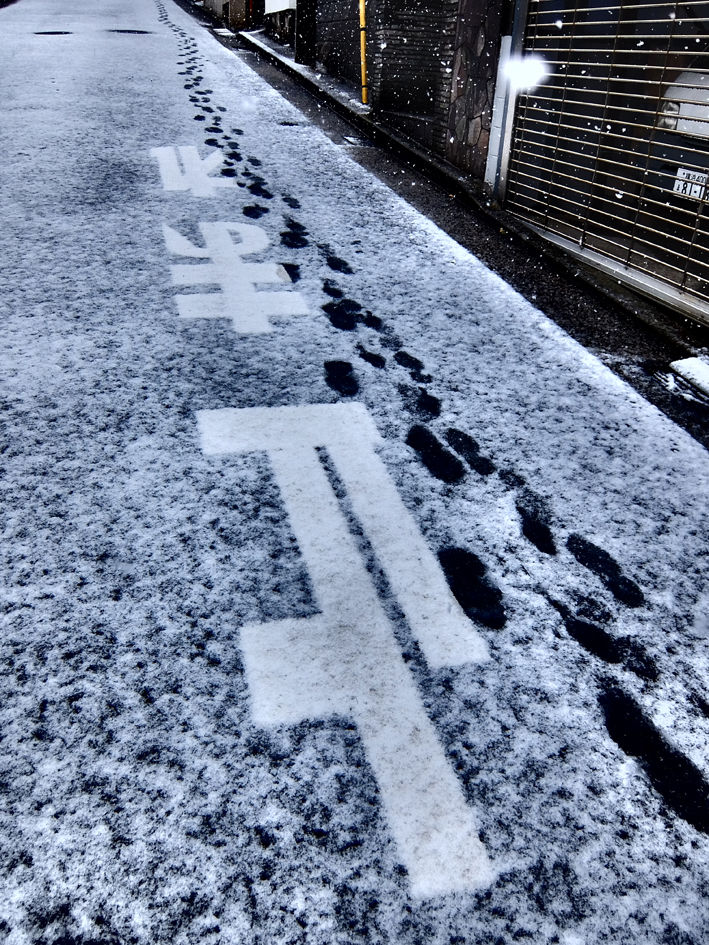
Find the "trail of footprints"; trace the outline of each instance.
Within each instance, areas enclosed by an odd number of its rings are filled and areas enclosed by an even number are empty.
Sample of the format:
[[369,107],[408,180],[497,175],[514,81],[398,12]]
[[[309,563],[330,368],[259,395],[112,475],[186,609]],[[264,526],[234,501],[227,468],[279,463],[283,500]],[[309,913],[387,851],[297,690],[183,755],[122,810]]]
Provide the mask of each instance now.
[[[426,388],[433,380],[423,362],[403,348],[401,340],[384,320],[350,297],[336,280],[328,277],[321,286],[328,299],[321,308],[335,330],[355,333],[360,326],[376,331],[382,349],[393,352],[390,357],[357,341],[355,349],[359,359],[373,369],[405,371],[411,382],[395,382],[405,408],[415,419],[405,441],[431,475],[453,488],[471,473],[481,477],[497,476],[506,488],[514,491],[521,533],[542,555],[557,556],[558,547],[548,506],[513,469],[499,468],[469,433],[449,426],[440,439],[426,423],[440,416],[442,402]],[[670,745],[632,697],[609,679],[601,679],[599,701],[610,737],[625,753],[639,759],[649,779],[668,806],[697,829],[709,833],[709,783],[694,764]],[[180,74],[195,110],[194,120],[203,125],[205,146],[224,151],[222,175],[233,178],[257,200],[270,201],[275,196],[258,170],[262,161],[242,154],[240,127],[224,128],[227,109],[212,100],[213,90],[203,87],[202,62],[195,40],[170,21],[161,0],[156,0],[160,20],[178,36]],[[611,634],[612,615],[592,597],[577,601],[576,612],[550,594],[545,595],[560,616],[567,635],[597,660],[633,673],[650,685],[660,676],[653,660],[634,639]],[[507,624],[503,596],[488,574],[486,565],[469,548],[442,548],[437,555],[454,596],[471,619],[491,630],[500,630]],[[565,547],[580,565],[592,573],[623,607],[636,608],[645,604],[642,591],[608,552],[579,535],[570,534]],[[324,361],[325,383],[342,397],[353,397],[360,391],[359,381],[353,363],[340,360]],[[287,214],[280,234],[281,246],[296,251],[311,245],[307,228]],[[325,243],[315,244],[332,272],[344,276],[353,274],[352,266]],[[256,221],[271,211],[267,204],[254,202],[242,208],[244,217]],[[699,712],[709,718],[709,702],[694,692],[690,701]],[[294,283],[300,278],[300,265],[285,262],[284,267]],[[287,193],[279,196],[290,210],[300,209],[299,201]]]
[[[400,347],[400,341],[382,321],[328,280],[322,287],[331,300],[322,307],[334,328],[354,332],[360,324],[379,332],[382,348],[395,348],[391,361],[406,371],[417,386],[397,385],[405,406],[418,420],[410,427],[406,441],[429,473],[451,487],[465,480],[470,471],[483,478],[496,474],[507,489],[513,490],[522,535],[543,555],[556,556],[558,551],[551,515],[543,498],[536,494],[514,470],[498,468],[469,433],[449,426],[443,433],[443,442],[424,421],[440,416],[441,401],[429,393],[425,385],[433,381],[423,362]],[[700,831],[709,832],[709,784],[700,769],[671,745],[633,699],[611,679],[600,679],[599,702],[609,735],[623,752],[638,759],[651,782],[669,808]],[[651,656],[632,637],[618,637],[608,630],[613,615],[591,598],[577,602],[576,612],[547,594],[562,619],[567,636],[600,662],[631,672],[648,684],[658,681],[659,672]],[[488,575],[486,566],[469,548],[441,548],[438,558],[454,595],[470,618],[491,630],[501,630],[506,622],[503,594]],[[573,532],[566,540],[566,550],[604,585],[620,605],[636,609],[646,602],[642,591],[608,552]],[[352,364],[338,361],[335,374],[330,361],[325,366],[327,383],[342,396],[353,396],[359,389]],[[383,355],[356,344],[359,358],[380,371],[390,363]],[[709,717],[709,703],[694,693],[691,700],[703,715]]]
[[[499,469],[470,434],[450,426],[443,433],[444,444],[424,421],[440,416],[441,402],[424,387],[433,380],[421,361],[400,347],[400,341],[381,319],[346,295],[331,279],[322,284],[324,292],[333,300],[322,305],[334,329],[354,332],[360,324],[379,332],[382,348],[395,349],[391,361],[408,372],[416,387],[397,385],[407,410],[418,420],[410,427],[406,441],[430,474],[451,487],[463,481],[470,471],[481,477],[497,475],[506,488],[513,490],[522,535],[543,555],[556,556],[558,549],[547,504],[513,469]],[[687,758],[670,745],[634,699],[609,679],[600,679],[599,702],[609,735],[622,751],[638,759],[651,782],[669,808],[700,831],[709,832],[709,784],[700,770]],[[636,640],[611,634],[612,615],[591,597],[577,602],[576,612],[548,594],[547,598],[561,616],[568,637],[601,662],[633,673],[649,685],[657,681],[660,674],[652,658]],[[502,592],[488,576],[485,564],[469,548],[441,548],[438,558],[454,595],[470,619],[492,630],[500,630],[507,624]],[[567,538],[566,547],[579,564],[592,573],[623,607],[638,608],[646,602],[642,591],[608,552],[574,532]],[[339,361],[325,363],[325,378],[330,387],[343,396],[354,396],[360,388],[351,363]],[[361,360],[380,371],[388,367],[388,358],[357,343],[356,350]],[[709,703],[696,693],[690,700],[702,714],[709,718]]]

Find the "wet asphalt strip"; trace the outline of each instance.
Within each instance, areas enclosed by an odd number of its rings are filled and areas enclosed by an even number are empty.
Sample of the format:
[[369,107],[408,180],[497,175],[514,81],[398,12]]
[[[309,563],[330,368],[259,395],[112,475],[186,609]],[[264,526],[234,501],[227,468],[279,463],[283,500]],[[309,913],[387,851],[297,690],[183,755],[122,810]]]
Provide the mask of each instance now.
[[[522,535],[543,555],[557,556],[559,525],[553,521],[545,502],[514,469],[497,467],[492,457],[484,455],[471,433],[451,427],[444,432],[446,446],[426,424],[440,415],[442,403],[426,386],[436,382],[421,360],[402,348],[400,339],[386,321],[346,294],[346,282],[328,278],[321,285],[329,300],[321,306],[334,330],[355,335],[360,325],[378,332],[382,348],[392,351],[391,358],[368,350],[357,340],[352,353],[376,371],[390,370],[391,381],[413,421],[405,441],[431,475],[453,488],[471,474],[483,477],[495,475],[514,495]],[[591,663],[598,690],[598,699],[609,736],[624,753],[637,759],[667,806],[697,829],[709,834],[709,783],[693,762],[672,746],[622,686],[622,678],[596,674],[596,666]],[[159,21],[169,27],[177,38],[180,57],[175,61],[195,111],[194,120],[204,124],[204,146],[223,150],[222,176],[234,178],[258,200],[271,201],[275,195],[260,169],[263,163],[255,156],[244,157],[240,141],[243,129],[226,125],[227,108],[213,100],[213,90],[203,87],[202,61],[195,40],[171,20],[161,0],[156,0]],[[613,616],[591,596],[572,609],[556,599],[559,589],[539,589],[559,614],[568,639],[581,647],[605,668],[614,667],[635,674],[649,686],[659,680],[658,668],[648,653],[633,639],[612,634]],[[469,548],[447,547],[438,549],[438,558],[454,595],[470,619],[490,630],[500,630],[507,624],[503,594],[490,578],[485,563]],[[607,551],[573,532],[564,543],[570,555],[611,593],[620,607],[639,608],[645,600],[642,590]],[[343,398],[355,397],[361,387],[353,362],[329,359],[322,364],[327,385]],[[280,245],[294,252],[310,245],[309,232],[293,216],[285,216]],[[351,263],[335,254],[326,241],[317,241],[317,248],[332,272],[345,277],[354,273]],[[255,220],[271,212],[267,203],[255,203],[243,208],[244,217]],[[709,706],[699,693],[690,693],[690,711],[709,717]],[[300,264],[290,261],[283,264],[294,282],[300,277]],[[301,204],[288,193],[279,194],[288,207],[296,211]],[[362,536],[356,521],[350,525]]]

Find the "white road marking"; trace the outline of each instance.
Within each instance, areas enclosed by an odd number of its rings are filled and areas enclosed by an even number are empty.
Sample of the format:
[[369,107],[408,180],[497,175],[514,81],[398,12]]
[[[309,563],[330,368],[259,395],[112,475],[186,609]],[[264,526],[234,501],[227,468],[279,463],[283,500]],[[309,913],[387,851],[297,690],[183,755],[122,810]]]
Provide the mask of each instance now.
[[450,593],[442,573],[373,449],[380,437],[366,409],[357,403],[295,407],[212,410],[197,413],[204,453],[267,451],[312,581],[321,613],[314,617],[243,626],[240,637],[256,722],[264,726],[286,724],[338,714],[354,718],[380,788],[382,803],[414,894],[421,898],[487,886],[495,875],[458,781],[447,760],[396,643],[395,638],[315,449],[325,447],[347,488],[355,508],[427,658],[437,666],[444,665],[447,640],[452,663],[486,659],[486,647]]
[[234,181],[224,177],[211,175],[221,170],[224,158],[221,150],[214,148],[206,158],[201,158],[196,146],[181,146],[179,147],[162,147],[150,149],[151,155],[157,160],[163,186],[166,191],[177,192],[191,191],[192,195],[202,197],[212,196],[216,188],[232,188],[236,186]]
[[170,266],[174,285],[214,285],[220,287],[220,292],[176,296],[179,316],[183,318],[231,318],[235,331],[241,334],[256,334],[267,333],[273,330],[269,320],[272,316],[308,314],[308,308],[304,298],[295,291],[258,290],[256,286],[290,285],[291,281],[287,272],[280,264],[265,262],[245,262],[242,257],[263,251],[269,244],[268,236],[261,227],[242,223],[216,222],[199,224],[205,245],[197,248],[181,234],[168,226],[162,226],[168,251],[174,255],[210,260],[201,264],[183,264]]

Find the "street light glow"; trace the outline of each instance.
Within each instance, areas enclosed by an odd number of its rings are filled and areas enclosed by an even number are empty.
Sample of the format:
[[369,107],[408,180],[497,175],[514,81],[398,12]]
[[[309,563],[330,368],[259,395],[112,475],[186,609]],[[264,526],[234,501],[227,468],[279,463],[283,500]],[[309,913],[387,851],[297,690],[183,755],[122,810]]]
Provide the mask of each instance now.
[[536,55],[510,57],[504,69],[504,73],[512,89],[516,91],[532,89],[541,83],[550,72],[544,59]]

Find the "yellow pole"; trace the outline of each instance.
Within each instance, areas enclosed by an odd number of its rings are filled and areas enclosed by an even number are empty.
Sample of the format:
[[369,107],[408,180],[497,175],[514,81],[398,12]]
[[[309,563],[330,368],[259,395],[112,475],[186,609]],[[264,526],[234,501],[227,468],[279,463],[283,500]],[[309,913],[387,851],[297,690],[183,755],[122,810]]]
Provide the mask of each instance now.
[[365,4],[366,0],[359,0],[360,26],[360,45],[361,67],[361,96],[363,104],[368,104],[367,67],[366,62],[366,17]]

